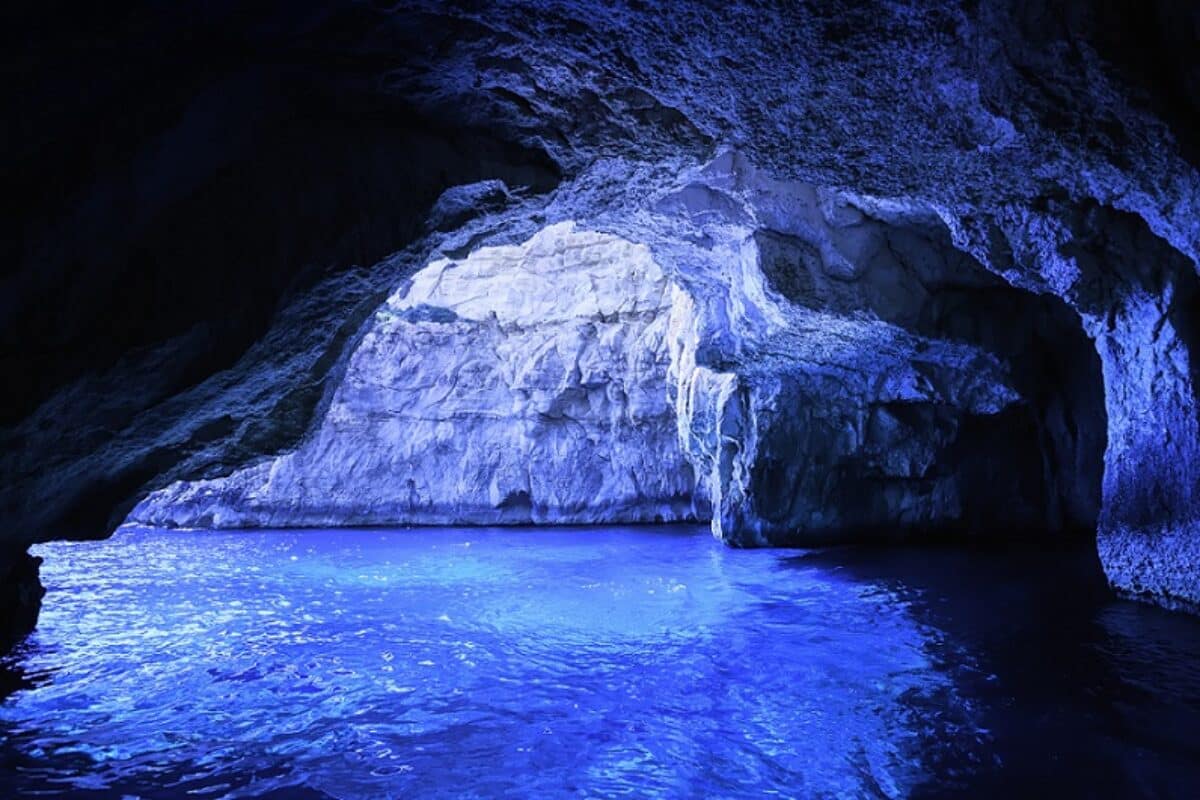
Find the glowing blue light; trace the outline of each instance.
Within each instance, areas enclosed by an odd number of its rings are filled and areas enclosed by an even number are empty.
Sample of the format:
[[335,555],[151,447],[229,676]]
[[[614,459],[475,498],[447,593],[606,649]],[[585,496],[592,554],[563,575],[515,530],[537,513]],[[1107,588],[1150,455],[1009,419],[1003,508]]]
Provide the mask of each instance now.
[[905,602],[873,585],[839,580],[823,570],[789,564],[787,552],[736,552],[711,539],[705,529],[609,529],[599,530],[440,530],[241,533],[123,531],[106,543],[47,545],[45,576],[52,599],[22,664],[45,678],[0,708],[0,724],[39,767],[29,775],[135,794],[151,785],[240,797],[302,786],[343,798],[407,795],[552,796],[570,787],[640,796],[751,792],[791,785],[856,796],[866,780],[897,793],[920,779],[919,738],[936,719],[916,719],[906,702],[935,693],[943,706],[954,694],[926,656],[929,635],[907,616]]

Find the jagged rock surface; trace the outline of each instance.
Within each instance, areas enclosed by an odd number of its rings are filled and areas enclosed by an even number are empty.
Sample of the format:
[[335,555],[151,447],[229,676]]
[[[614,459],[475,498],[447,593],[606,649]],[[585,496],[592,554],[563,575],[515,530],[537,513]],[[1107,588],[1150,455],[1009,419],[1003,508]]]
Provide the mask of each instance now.
[[609,235],[573,231],[568,223],[546,228],[523,245],[480,249],[461,262],[439,259],[412,277],[375,314],[356,349],[317,432],[296,451],[221,479],[172,486],[149,497],[131,517],[152,524],[229,527],[368,524],[490,524],[682,521],[695,519],[692,470],[678,444],[666,387],[668,364],[666,333],[672,295],[667,279],[646,249]]

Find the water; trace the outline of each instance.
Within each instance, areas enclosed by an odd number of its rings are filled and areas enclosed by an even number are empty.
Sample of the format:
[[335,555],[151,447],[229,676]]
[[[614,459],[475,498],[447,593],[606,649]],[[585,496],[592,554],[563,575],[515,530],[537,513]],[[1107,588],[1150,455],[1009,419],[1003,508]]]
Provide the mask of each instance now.
[[42,545],[48,597],[38,632],[6,662],[11,694],[0,706],[0,797],[38,792],[45,797],[668,797],[1121,796],[1200,797],[1200,620],[1110,598],[1088,553],[950,550],[734,551],[695,528],[549,530],[288,531],[261,533],[122,531],[108,542]]

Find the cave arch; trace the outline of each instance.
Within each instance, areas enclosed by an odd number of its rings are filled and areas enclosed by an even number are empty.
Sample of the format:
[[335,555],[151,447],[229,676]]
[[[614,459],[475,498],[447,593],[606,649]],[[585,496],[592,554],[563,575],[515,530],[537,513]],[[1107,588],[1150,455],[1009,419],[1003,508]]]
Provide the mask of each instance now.
[[[816,544],[866,538],[922,537],[931,535],[1024,537],[1047,534],[1094,535],[1100,513],[1107,423],[1100,359],[1079,315],[1060,298],[1011,286],[954,246],[943,223],[910,213],[890,220],[851,211],[836,215],[814,213],[753,234],[766,285],[807,341],[791,348],[807,366],[763,379],[751,368],[740,402],[724,406],[725,418],[752,447],[739,452],[720,480],[739,485],[718,488],[718,523],[723,538],[740,545]],[[832,369],[822,362],[836,352],[840,362]]]

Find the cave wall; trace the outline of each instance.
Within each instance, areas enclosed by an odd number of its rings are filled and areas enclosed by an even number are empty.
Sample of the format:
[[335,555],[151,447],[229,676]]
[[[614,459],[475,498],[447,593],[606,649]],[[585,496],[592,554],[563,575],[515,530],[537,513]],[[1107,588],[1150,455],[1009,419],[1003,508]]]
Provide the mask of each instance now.
[[[679,194],[691,204],[660,203],[657,209],[702,220],[707,239],[742,237],[739,270],[725,274],[724,292],[696,291],[700,307],[680,316],[675,358],[684,373],[676,410],[700,474],[711,475],[715,533],[735,545],[817,544],[854,539],[942,535],[1018,537],[1093,530],[1099,510],[1104,421],[1099,360],[1076,315],[1062,302],[1011,287],[955,246],[944,223],[927,209],[909,205],[869,214],[860,198],[774,177],[732,152],[699,169]],[[691,320],[720,320],[708,328]]]
[[190,527],[489,524],[579,524],[599,522],[674,522],[707,517],[693,501],[694,476],[679,446],[667,393],[667,325],[673,290],[647,249],[610,235],[576,231],[569,222],[545,228],[520,246],[480,248],[461,261],[438,259],[406,281],[373,315],[314,434],[295,450],[223,478],[174,484],[148,496],[129,516],[143,524]]
[[175,484],[149,496],[128,518],[137,523],[186,527],[621,522],[652,522],[711,517],[714,535],[738,546],[821,544],[873,537],[1047,535],[1095,528],[1104,426],[1099,362],[1076,317],[1060,304],[1010,287],[953,246],[943,223],[911,211],[886,221],[868,216],[847,197],[763,175],[738,153],[728,153],[688,174],[636,216],[647,246],[559,222],[516,247],[482,248],[460,261],[436,260],[400,287],[369,321],[319,428],[300,448],[227,477]]
[[[145,485],[178,474],[225,473],[244,461],[290,446],[307,430],[347,341],[404,272],[412,269],[403,248],[428,253],[431,207],[447,188],[487,179],[501,187],[492,204],[508,205],[512,192],[542,193],[556,184],[559,171],[543,154],[480,130],[421,117],[404,99],[376,91],[378,60],[340,57],[325,34],[361,19],[359,8],[298,4],[289,8],[193,3],[173,9],[138,3],[108,14],[84,14],[66,26],[44,6],[15,7],[9,60],[20,81],[16,115],[5,132],[11,154],[5,178],[22,200],[23,214],[4,218],[6,256],[0,277],[0,365],[15,381],[0,403],[0,502],[15,545],[46,537],[92,537],[117,525]],[[483,212],[478,202],[457,225]]]
[[[1098,514],[1100,555],[1116,588],[1169,604],[1197,603],[1193,285],[1200,248],[1195,4],[1166,0],[1138,4],[1011,0],[874,3],[565,3],[536,0],[374,3],[332,2],[130,4],[60,15],[53,4],[18,3],[6,12],[4,59],[11,75],[3,173],[22,211],[4,218],[0,359],[11,382],[0,410],[0,505],[5,521],[0,572],[22,587],[32,572],[20,554],[34,540],[106,535],[145,494],[182,480],[217,479],[299,447],[323,417],[375,312],[406,276],[440,258],[461,259],[483,246],[516,244],[561,221],[644,245],[692,303],[689,338],[667,384],[682,442],[702,485],[723,457],[741,487],[799,486],[807,498],[844,496],[782,470],[743,469],[715,423],[721,409],[789,407],[788,393],[829,398],[812,363],[831,368],[838,388],[887,365],[941,384],[920,402],[942,407],[908,415],[920,431],[952,429],[933,462],[1016,439],[1027,456],[979,477],[950,476],[960,503],[970,484],[1035,473],[1018,492],[1055,528],[1085,526]],[[867,407],[893,401],[873,388],[833,415],[856,430],[840,447],[866,476],[868,432],[896,426]],[[931,242],[938,275],[875,266],[876,225],[892,248]],[[1087,389],[1096,361],[1080,353],[1077,318],[1103,366],[1103,410]],[[1010,299],[1023,308],[1012,337],[997,323]],[[828,208],[831,229],[814,238],[813,197]],[[1098,513],[1094,451],[1106,447]],[[780,273],[771,253],[808,267]],[[902,507],[879,499],[882,520]]]

